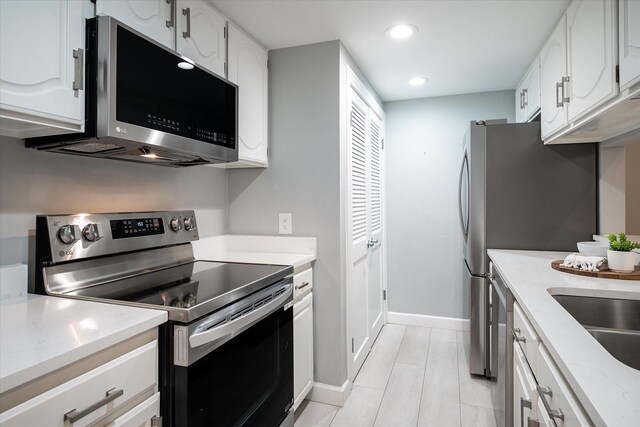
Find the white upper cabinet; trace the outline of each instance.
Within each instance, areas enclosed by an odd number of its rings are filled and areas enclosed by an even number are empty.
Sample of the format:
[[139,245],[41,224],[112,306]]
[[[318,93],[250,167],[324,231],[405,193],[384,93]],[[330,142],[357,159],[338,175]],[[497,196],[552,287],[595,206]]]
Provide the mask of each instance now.
[[540,68],[539,57],[537,55],[524,77],[516,89],[516,122],[525,122],[530,120],[537,114],[540,109]]
[[267,154],[268,146],[268,76],[267,64],[268,54],[266,50],[234,25],[230,23],[229,28],[228,53],[228,79],[239,86],[239,101],[238,136],[239,162],[228,166],[235,167],[241,167],[268,166]]
[[96,3],[96,13],[111,16],[123,23],[169,48],[173,49],[175,44],[175,37],[174,0],[98,0]]
[[574,0],[570,5],[567,11],[568,83],[568,120],[571,122],[618,94],[618,85],[616,81],[616,50],[614,29],[616,20],[615,11],[615,5],[613,0]]
[[619,0],[619,57],[620,89],[624,90],[640,82],[640,1],[634,0]]
[[177,52],[196,62],[200,65],[221,76],[226,76],[226,19],[207,3],[201,0],[177,0],[176,9],[176,48]]
[[543,48],[540,54],[541,114],[541,133],[543,138],[560,129],[567,124],[567,112],[566,105],[562,100],[563,83],[562,79],[566,74],[566,16],[563,16]]
[[82,130],[84,121],[84,29],[83,2],[68,0],[47,0],[39,1],[1,0],[0,5],[0,100],[1,134],[20,138]]
[[616,81],[616,45],[615,28],[616,18],[615,14],[616,4],[613,0],[573,0],[565,14],[540,53],[541,75],[541,101],[542,117],[541,122],[542,138],[546,139],[554,133],[568,126],[618,95],[619,87]]
[[225,77],[226,47],[226,19],[206,2],[202,0],[96,0],[96,13],[111,16],[152,39],[181,54],[202,66],[221,76]]

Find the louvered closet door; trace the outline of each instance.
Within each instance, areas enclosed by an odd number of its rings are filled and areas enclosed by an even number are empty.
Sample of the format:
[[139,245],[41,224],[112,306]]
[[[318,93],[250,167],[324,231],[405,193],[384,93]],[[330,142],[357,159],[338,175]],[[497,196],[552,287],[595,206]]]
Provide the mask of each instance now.
[[368,275],[368,313],[369,335],[374,342],[384,323],[383,306],[383,254],[382,185],[383,164],[382,157],[382,121],[373,111],[369,109],[369,139],[368,144],[369,150],[368,175],[369,213],[368,217],[369,221]]
[[348,221],[347,244],[350,245],[347,278],[347,292],[349,328],[351,340],[351,373],[354,378],[362,365],[371,347],[370,327],[368,320],[368,254],[369,220],[368,216],[370,202],[367,189],[369,146],[368,141],[368,106],[351,87],[348,95],[349,105],[348,144]]

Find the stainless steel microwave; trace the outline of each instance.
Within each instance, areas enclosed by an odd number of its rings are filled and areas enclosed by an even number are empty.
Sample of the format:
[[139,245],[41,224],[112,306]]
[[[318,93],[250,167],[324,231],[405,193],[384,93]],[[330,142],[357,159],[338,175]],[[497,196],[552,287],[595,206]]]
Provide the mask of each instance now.
[[86,20],[85,81],[85,130],[79,133],[32,138],[25,140],[26,147],[63,153],[179,167],[211,163],[236,161],[238,157],[237,144],[238,87],[107,15]]

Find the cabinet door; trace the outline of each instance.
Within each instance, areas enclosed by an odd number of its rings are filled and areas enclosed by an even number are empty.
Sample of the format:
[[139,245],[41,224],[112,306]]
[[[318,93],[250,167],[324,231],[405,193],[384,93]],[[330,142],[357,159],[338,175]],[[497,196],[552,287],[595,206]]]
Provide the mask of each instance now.
[[527,75],[527,85],[526,90],[524,93],[525,117],[525,122],[530,120],[540,111],[540,67],[539,58],[537,55]]
[[527,76],[526,75],[516,88],[515,99],[515,123],[521,123],[526,121],[524,99],[524,92],[526,81]]
[[233,24],[229,23],[228,44],[228,79],[239,86],[238,111],[239,109],[238,127],[239,160],[246,162],[247,166],[267,166],[268,162],[267,156],[268,140],[267,130],[268,116],[268,109],[267,105],[268,89],[267,51],[250,38]]
[[[538,411],[543,421],[546,418],[553,419],[558,427],[590,426],[591,424],[579,403],[550,356],[541,342],[538,347],[538,351],[536,371],[536,378],[541,391],[539,395],[541,401],[538,407]],[[543,400],[547,403],[550,410],[563,412],[563,419],[553,417],[546,412]]]
[[176,29],[176,48],[177,52],[183,55],[220,76],[225,76],[226,50],[226,19],[203,0],[177,0],[176,19],[177,24]]
[[3,120],[2,133],[17,137],[38,136],[66,131],[82,131],[84,114],[84,90],[74,90],[74,82],[83,87],[84,64],[79,57],[74,59],[74,50],[84,50],[84,22],[82,2],[70,0],[43,0],[39,1],[1,0],[0,5],[0,50],[2,57],[0,64],[0,115],[3,119],[10,118],[11,122]]
[[152,421],[160,419],[160,393],[158,392],[154,394],[154,395],[138,405],[111,423],[106,426],[108,427],[153,427]]
[[614,30],[616,17],[614,13],[615,7],[613,0],[574,0],[567,11],[567,33],[568,73],[570,79],[567,85],[569,95],[568,110],[568,121],[572,122],[618,94],[618,87],[615,74],[616,60],[616,52]]
[[312,292],[294,305],[294,318],[293,322],[294,332],[294,410],[299,406],[313,386],[313,325]]
[[567,76],[566,67],[566,15],[564,15],[554,30],[540,53],[541,129],[542,138],[544,139],[567,124],[567,104],[562,101],[562,91],[556,84],[562,85],[562,79]]
[[640,82],[640,2],[635,0],[619,0],[619,45],[620,89],[624,90],[631,86]]
[[514,341],[513,346],[513,356],[514,360],[513,371],[513,427],[523,427],[528,426],[527,419],[536,419],[536,409],[537,403],[536,384],[524,355],[518,344]]
[[160,43],[171,49],[174,48],[175,21],[173,12],[174,0],[98,0],[96,3],[96,13],[111,16],[139,32]]

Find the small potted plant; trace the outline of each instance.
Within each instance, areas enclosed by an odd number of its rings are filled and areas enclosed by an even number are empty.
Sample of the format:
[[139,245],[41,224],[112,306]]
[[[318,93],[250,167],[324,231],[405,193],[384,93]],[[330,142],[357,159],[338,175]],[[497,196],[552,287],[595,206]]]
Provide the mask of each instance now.
[[609,248],[607,251],[607,257],[609,269],[615,272],[624,273],[630,273],[634,271],[635,255],[632,251],[634,249],[640,249],[640,243],[636,243],[629,241],[626,237],[625,233],[622,232],[617,235],[613,234],[609,234]]

